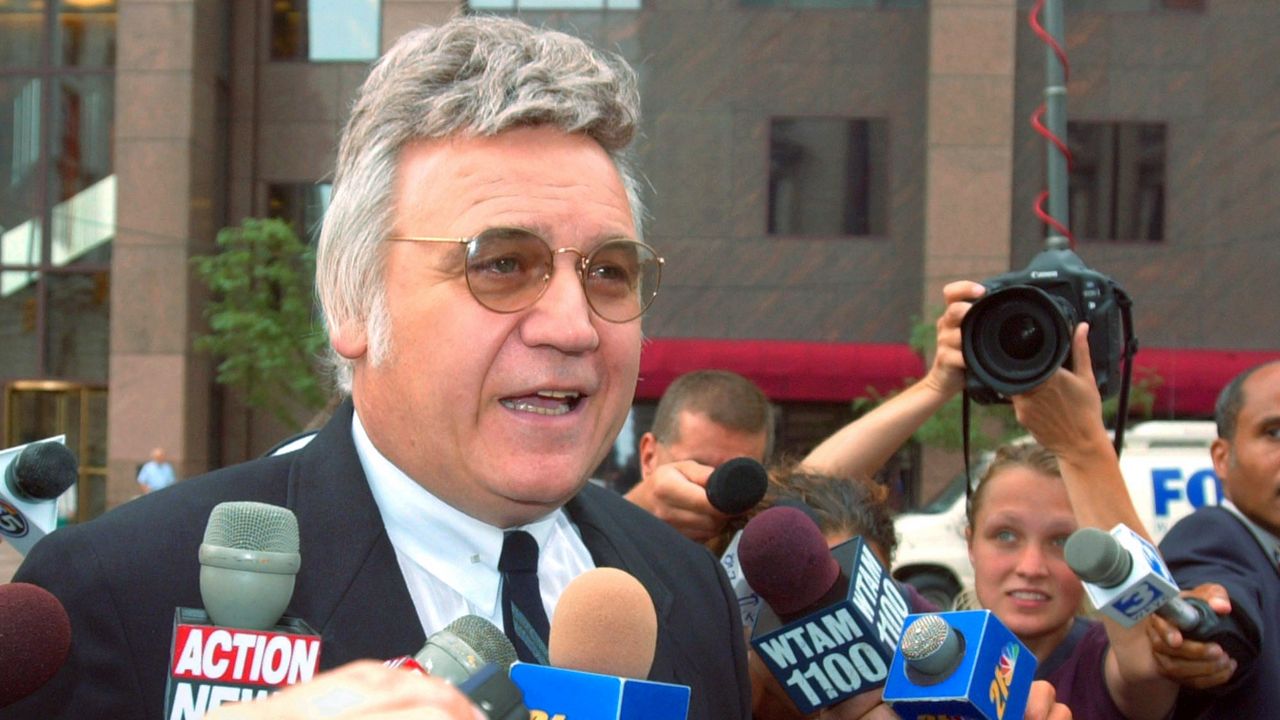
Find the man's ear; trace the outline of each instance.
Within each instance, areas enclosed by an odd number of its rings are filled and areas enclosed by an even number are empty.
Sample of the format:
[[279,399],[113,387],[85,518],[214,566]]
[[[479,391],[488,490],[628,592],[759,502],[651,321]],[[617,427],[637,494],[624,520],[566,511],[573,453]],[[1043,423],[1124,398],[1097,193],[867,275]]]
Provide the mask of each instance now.
[[1231,464],[1231,454],[1232,450],[1230,441],[1220,437],[1214,439],[1210,447],[1210,453],[1213,464],[1214,470],[1220,481],[1223,481],[1225,487],[1229,468]]
[[653,471],[656,466],[656,458],[658,447],[658,442],[655,435],[651,432],[646,432],[640,437],[639,448],[639,458],[642,477],[646,477]]
[[364,324],[352,321],[337,326],[330,332],[330,343],[334,350],[341,356],[349,360],[355,360],[364,356],[368,350],[367,335]]

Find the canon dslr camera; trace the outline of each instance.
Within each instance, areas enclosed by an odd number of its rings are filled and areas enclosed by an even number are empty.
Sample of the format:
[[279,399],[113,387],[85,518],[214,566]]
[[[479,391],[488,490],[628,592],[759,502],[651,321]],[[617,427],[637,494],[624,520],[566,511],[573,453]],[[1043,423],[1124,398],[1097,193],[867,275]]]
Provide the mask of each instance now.
[[1059,367],[1069,362],[1073,330],[1079,322],[1089,322],[1089,348],[1098,389],[1104,399],[1115,395],[1121,388],[1120,364],[1127,342],[1133,351],[1131,332],[1127,332],[1129,297],[1111,278],[1088,268],[1074,252],[1066,249],[1049,249],[1038,254],[1024,270],[992,277],[983,282],[988,292],[974,303],[962,321],[962,350],[968,373],[968,390],[973,401],[984,404],[1006,402],[1009,397],[1031,390],[1048,379]]

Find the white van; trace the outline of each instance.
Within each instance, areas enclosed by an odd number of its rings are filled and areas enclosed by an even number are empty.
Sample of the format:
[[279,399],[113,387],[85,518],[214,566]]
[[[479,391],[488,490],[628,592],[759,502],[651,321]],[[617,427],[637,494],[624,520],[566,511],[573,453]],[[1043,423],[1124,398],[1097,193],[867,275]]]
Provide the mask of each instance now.
[[[1157,543],[1176,521],[1201,506],[1219,504],[1223,496],[1220,482],[1213,470],[1208,448],[1217,434],[1212,421],[1148,421],[1127,429],[1120,463],[1135,509]],[[894,561],[893,577],[912,584],[926,597],[946,609],[963,589],[972,588],[973,577],[964,537],[965,509],[964,477],[962,473],[932,502],[917,512],[900,514],[894,521],[899,541]],[[973,475],[978,477],[989,456],[974,466]]]

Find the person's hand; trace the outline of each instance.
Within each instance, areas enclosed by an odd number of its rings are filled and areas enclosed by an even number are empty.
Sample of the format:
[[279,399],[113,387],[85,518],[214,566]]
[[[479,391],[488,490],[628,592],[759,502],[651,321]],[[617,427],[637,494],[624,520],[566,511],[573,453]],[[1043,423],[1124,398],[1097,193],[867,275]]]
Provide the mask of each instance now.
[[289,687],[263,700],[219,706],[204,716],[208,720],[309,720],[316,717],[340,720],[484,720],[485,715],[457,689],[443,681],[412,670],[387,668],[382,662],[362,659],[318,675],[311,681]]
[[691,460],[662,464],[625,495],[627,499],[664,521],[695,542],[703,543],[715,537],[720,533],[729,517],[718,510],[707,499],[706,484],[714,468]]
[[936,322],[936,349],[931,368],[922,382],[948,398],[962,392],[965,384],[965,366],[962,351],[962,340],[961,325],[963,318],[975,300],[986,292],[986,288],[979,283],[968,281],[958,281],[947,284],[943,289],[946,308]]
[[[1218,644],[1185,639],[1177,627],[1157,615],[1151,615],[1146,622],[1146,631],[1151,644],[1157,666],[1163,676],[1186,687],[1198,689],[1208,688],[1223,684],[1231,678],[1237,668],[1237,661],[1227,655]],[[1185,597],[1195,597],[1206,601],[1218,615],[1228,615],[1232,609],[1225,587],[1214,583],[1207,583],[1180,594]]]
[[1056,702],[1056,691],[1052,684],[1043,680],[1036,680],[1031,684],[1023,720],[1071,720],[1072,714],[1070,710],[1066,705]]
[[1018,422],[1031,433],[1040,444],[1060,459],[1067,459],[1096,451],[1100,444],[1109,445],[1110,441],[1102,421],[1101,400],[1092,369],[1088,343],[1088,324],[1082,323],[1076,328],[1072,341],[1072,369],[1060,368],[1045,382],[1030,391],[1013,397],[1012,402]]

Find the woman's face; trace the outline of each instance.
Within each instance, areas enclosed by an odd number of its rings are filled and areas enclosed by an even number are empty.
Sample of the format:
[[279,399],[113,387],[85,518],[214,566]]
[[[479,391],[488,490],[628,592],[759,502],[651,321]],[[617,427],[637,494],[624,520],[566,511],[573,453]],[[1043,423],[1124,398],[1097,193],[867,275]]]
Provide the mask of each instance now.
[[1067,539],[1077,526],[1064,484],[1061,479],[1024,466],[1015,466],[999,471],[988,479],[969,536],[969,556],[975,571],[975,588],[981,605],[990,610],[1041,659],[1065,637],[1081,601],[1083,587],[1065,561],[1063,549]]

